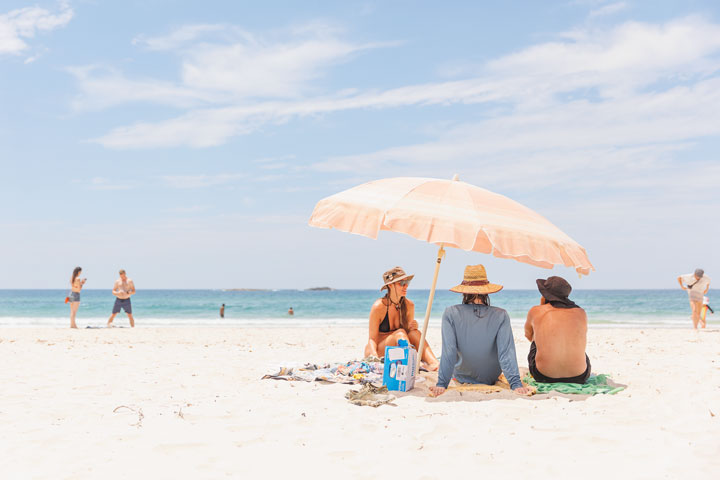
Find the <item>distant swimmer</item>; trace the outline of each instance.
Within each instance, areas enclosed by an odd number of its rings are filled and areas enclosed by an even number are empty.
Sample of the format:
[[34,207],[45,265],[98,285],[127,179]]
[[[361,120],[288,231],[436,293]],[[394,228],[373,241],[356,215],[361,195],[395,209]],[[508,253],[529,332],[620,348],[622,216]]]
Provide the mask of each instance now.
[[120,277],[115,281],[112,292],[116,296],[116,300],[113,307],[111,315],[106,325],[110,328],[115,317],[121,310],[121,309],[125,311],[128,317],[131,327],[134,327],[134,319],[132,313],[131,296],[136,293],[136,292],[133,280],[128,278],[124,269],[120,269],[119,272]]
[[293,314],[294,316],[294,311],[292,307],[290,307],[287,313],[292,316]]
[[224,318],[225,314],[225,304],[223,303],[220,308],[220,317],[223,318]]
[[693,328],[697,329],[699,323],[702,329],[706,327],[705,317],[700,315],[703,308],[703,297],[708,292],[711,279],[705,274],[703,269],[697,268],[694,273],[682,275],[677,278],[678,282],[683,290],[688,291],[689,300],[691,308],[692,316]]
[[71,312],[70,317],[70,328],[78,328],[76,324],[76,314],[80,304],[80,293],[87,279],[78,277],[82,271],[82,268],[78,266],[73,271],[71,279],[71,290],[66,303],[70,303]]

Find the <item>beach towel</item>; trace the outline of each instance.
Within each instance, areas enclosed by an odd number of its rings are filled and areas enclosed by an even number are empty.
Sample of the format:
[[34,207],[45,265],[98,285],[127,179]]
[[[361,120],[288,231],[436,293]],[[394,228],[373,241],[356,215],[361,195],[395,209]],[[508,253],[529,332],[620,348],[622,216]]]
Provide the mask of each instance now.
[[367,383],[359,390],[351,390],[346,393],[345,397],[350,403],[361,406],[369,406],[377,408],[381,405],[390,403],[396,399],[395,395],[390,395],[386,386],[378,387],[368,383]]
[[383,364],[379,362],[352,361],[344,363],[324,364],[319,365],[313,364],[306,364],[301,367],[280,367],[278,371],[263,376],[262,379],[270,379],[292,381],[304,381],[308,382],[319,381],[323,381],[333,383],[354,384],[375,383],[382,384]]
[[560,382],[554,383],[546,383],[536,382],[529,373],[522,380],[529,385],[536,387],[538,393],[548,393],[552,391],[556,391],[560,393],[569,394],[591,395],[602,394],[608,394],[613,395],[625,389],[627,386],[608,384],[609,376],[605,374],[592,375],[585,384],[569,383],[564,383]]

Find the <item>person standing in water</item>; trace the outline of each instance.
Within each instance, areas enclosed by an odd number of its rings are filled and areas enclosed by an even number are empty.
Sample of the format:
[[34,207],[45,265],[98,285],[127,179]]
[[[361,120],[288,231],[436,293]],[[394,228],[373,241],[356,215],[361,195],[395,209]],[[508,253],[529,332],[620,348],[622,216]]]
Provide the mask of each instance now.
[[225,312],[225,304],[223,303],[220,308],[220,318],[223,318],[224,320]]
[[82,268],[78,266],[73,271],[71,279],[71,291],[69,295],[70,310],[70,328],[77,329],[76,320],[76,314],[80,304],[80,293],[87,279],[78,277],[82,271]]
[[701,316],[701,310],[703,306],[703,297],[708,292],[711,279],[705,274],[703,269],[697,268],[693,274],[680,275],[677,279],[682,289],[687,291],[691,308],[692,316],[693,328],[697,330],[699,322],[702,328],[706,328],[706,321]]
[[292,316],[293,314],[294,316],[294,312],[293,307],[290,307],[287,313]]
[[134,327],[134,319],[132,313],[132,307],[130,297],[136,293],[134,282],[128,278],[124,269],[120,269],[119,272],[120,278],[115,281],[112,293],[116,296],[116,300],[112,310],[112,313],[107,323],[107,327],[111,327],[114,319],[121,309],[125,311],[128,317],[131,327]]

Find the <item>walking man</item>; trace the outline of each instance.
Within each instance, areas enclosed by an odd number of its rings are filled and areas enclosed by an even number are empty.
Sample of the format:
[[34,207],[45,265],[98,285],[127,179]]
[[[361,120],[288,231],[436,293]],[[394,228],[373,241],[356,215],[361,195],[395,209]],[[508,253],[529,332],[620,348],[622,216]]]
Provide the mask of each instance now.
[[135,287],[133,281],[127,277],[125,270],[121,269],[119,272],[120,278],[115,281],[112,292],[116,299],[112,311],[112,313],[107,323],[107,327],[111,327],[114,319],[121,309],[125,311],[128,316],[131,327],[134,327],[134,319],[132,313],[131,296],[136,293]]
[[223,303],[220,308],[220,317],[223,318],[225,317],[225,304]]
[[705,274],[703,269],[697,268],[693,274],[680,275],[677,280],[683,290],[688,292],[692,315],[693,328],[697,330],[699,322],[702,328],[706,328],[706,321],[701,316],[701,312],[703,305],[703,297],[708,292],[711,279]]

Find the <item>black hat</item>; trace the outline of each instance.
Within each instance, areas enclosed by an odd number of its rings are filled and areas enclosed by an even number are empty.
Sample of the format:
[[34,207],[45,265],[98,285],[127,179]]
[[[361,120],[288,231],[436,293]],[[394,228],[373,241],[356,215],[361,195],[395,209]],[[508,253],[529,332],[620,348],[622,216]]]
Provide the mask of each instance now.
[[546,279],[537,279],[536,282],[539,290],[543,297],[553,306],[559,308],[578,308],[580,307],[568,298],[572,290],[571,286],[564,278],[557,276],[552,276]]

